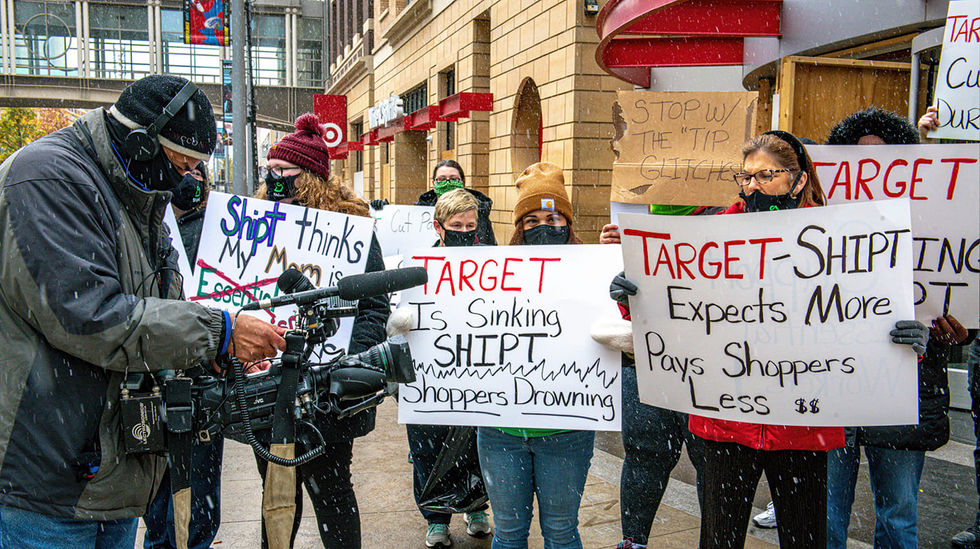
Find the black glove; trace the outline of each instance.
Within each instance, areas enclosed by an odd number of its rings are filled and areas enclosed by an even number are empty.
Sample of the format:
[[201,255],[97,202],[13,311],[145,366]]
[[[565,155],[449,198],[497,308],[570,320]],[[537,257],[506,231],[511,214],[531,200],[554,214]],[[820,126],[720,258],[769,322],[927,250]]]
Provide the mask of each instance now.
[[370,201],[370,207],[376,211],[382,210],[385,205],[389,204],[389,201],[386,199],[375,199]]
[[906,344],[911,345],[913,349],[918,355],[922,355],[926,352],[926,348],[929,338],[929,331],[927,327],[920,322],[913,320],[904,320],[896,322],[896,328],[890,332],[893,342],[901,344]]
[[625,272],[621,272],[613,278],[609,288],[609,294],[612,299],[624,305],[628,305],[628,297],[637,295],[637,286],[625,278]]

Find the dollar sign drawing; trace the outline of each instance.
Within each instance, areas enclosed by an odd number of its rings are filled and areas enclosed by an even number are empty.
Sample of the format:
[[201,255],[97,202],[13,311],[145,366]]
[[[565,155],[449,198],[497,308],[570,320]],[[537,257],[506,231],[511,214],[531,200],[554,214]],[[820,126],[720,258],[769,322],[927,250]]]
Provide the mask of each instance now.
[[804,399],[800,398],[795,401],[798,407],[796,411],[802,414],[808,413],[807,412],[806,403]]
[[818,404],[819,400],[818,399],[814,399],[810,401],[810,411],[815,414],[819,412]]

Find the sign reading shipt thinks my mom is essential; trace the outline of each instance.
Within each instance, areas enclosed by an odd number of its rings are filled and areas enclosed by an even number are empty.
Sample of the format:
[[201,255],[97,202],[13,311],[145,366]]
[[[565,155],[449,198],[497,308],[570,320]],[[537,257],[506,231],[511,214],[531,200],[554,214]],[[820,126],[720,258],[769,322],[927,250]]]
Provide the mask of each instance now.
[[640,288],[630,300],[640,401],[647,404],[708,417],[762,424],[823,426],[911,424],[917,422],[917,357],[910,346],[893,343],[889,334],[898,320],[913,319],[912,241],[909,200],[901,199],[875,202],[736,215],[676,217],[626,214],[620,216],[626,276]]
[[[364,272],[371,243],[373,219],[240,196],[212,192],[209,197],[198,255],[188,299],[234,312],[249,302],[277,297],[281,294],[276,281],[286,269],[295,268],[308,278],[313,286],[317,288],[335,286],[342,277]],[[320,358],[331,358],[345,352],[349,343],[354,317],[344,317],[337,333],[325,342]],[[251,313],[266,321],[291,329],[297,326],[297,308],[291,304]]]
[[590,336],[591,324],[601,317],[619,316],[615,304],[608,296],[609,281],[622,269],[619,246],[561,245],[557,246],[462,247],[419,249],[404,258],[404,266],[424,266],[428,272],[428,283],[402,292],[400,308],[408,308],[414,315],[414,324],[408,335],[417,378],[415,382],[399,388],[399,421],[405,423],[589,430],[620,430],[621,354],[595,343]]

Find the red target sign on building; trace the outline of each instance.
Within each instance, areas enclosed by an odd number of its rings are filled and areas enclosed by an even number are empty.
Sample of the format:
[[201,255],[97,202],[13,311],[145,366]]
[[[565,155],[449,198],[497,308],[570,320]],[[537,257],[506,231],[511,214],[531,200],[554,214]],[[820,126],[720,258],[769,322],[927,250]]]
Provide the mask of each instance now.
[[331,149],[347,142],[347,97],[343,95],[336,95],[314,94],[314,113],[318,118],[319,122],[324,125],[325,135],[325,140]]

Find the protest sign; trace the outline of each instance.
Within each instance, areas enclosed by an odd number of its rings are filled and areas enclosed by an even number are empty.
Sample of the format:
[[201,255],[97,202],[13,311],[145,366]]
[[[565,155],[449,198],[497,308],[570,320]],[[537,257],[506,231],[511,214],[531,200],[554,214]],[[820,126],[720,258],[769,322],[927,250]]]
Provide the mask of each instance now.
[[640,401],[648,404],[709,417],[764,424],[828,426],[908,424],[917,422],[917,359],[912,347],[893,343],[889,334],[897,321],[912,317],[910,213],[907,199],[737,215],[690,217],[621,214],[626,276],[640,288],[630,300]]
[[929,137],[962,140],[980,140],[980,73],[977,68],[980,64],[980,4],[975,0],[949,1],[935,92],[939,128],[929,133]]
[[371,210],[371,214],[376,220],[376,234],[385,257],[396,255],[404,255],[407,251],[430,247],[440,238],[433,225],[434,215],[434,206],[424,206],[386,205],[382,210]]
[[629,203],[716,206],[730,205],[737,199],[738,188],[730,177],[740,168],[740,147],[754,134],[758,94],[753,92],[667,92],[619,91],[613,108],[616,133],[613,148],[617,155],[612,174],[611,201]]
[[837,204],[903,197],[911,201],[913,239],[913,262],[914,294],[916,318],[927,324],[940,315],[953,314],[964,326],[977,328],[980,315],[980,222],[977,217],[980,200],[980,149],[974,144],[939,145],[807,146],[830,204]]
[[429,274],[428,284],[403,291],[401,307],[414,312],[414,325],[408,336],[415,365],[417,382],[400,386],[399,421],[405,423],[597,430],[619,430],[621,408],[620,353],[594,343],[589,334],[591,323],[602,316],[619,315],[607,292],[611,278],[621,270],[620,249],[616,246],[563,245],[559,246],[475,247],[437,248],[405,257],[404,266],[424,266]]
[[182,286],[185,296],[189,296],[193,286],[193,271],[189,262],[189,255],[184,246],[183,241],[176,218],[171,208],[167,207],[165,211],[163,222],[168,226],[171,243],[177,253],[177,263],[178,271],[182,279]]
[[[317,288],[335,286],[342,277],[364,272],[372,238],[373,222],[370,218],[355,216],[215,192],[210,192],[193,280],[193,290],[187,299],[234,312],[251,301],[276,297],[281,293],[276,283],[279,276],[289,268],[299,269]],[[321,358],[329,358],[345,353],[349,342],[353,317],[342,318],[339,331],[324,344]],[[284,306],[248,313],[283,327],[294,328],[297,322],[295,306]]]

